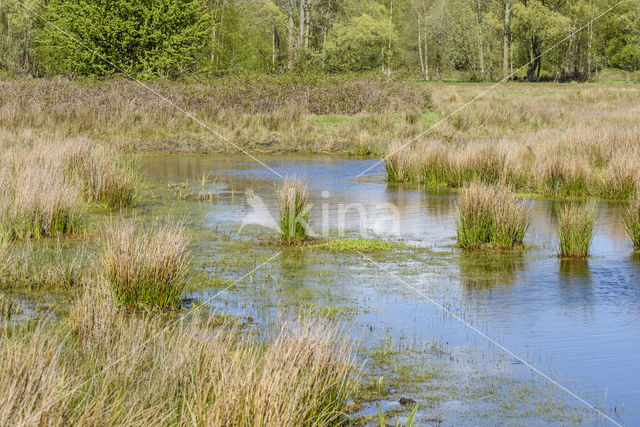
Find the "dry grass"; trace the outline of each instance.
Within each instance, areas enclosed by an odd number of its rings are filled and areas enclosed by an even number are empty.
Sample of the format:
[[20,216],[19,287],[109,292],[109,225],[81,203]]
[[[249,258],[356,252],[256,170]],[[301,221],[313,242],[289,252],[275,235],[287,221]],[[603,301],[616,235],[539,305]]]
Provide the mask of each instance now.
[[523,240],[530,223],[529,214],[529,209],[516,199],[508,188],[477,183],[472,183],[464,188],[460,193],[459,209],[456,221],[457,237],[459,245],[465,249],[493,248],[502,249],[511,249],[523,245]]
[[0,134],[0,201],[0,233],[14,239],[27,239],[74,233],[79,228],[86,201],[103,203],[112,206],[129,206],[135,204],[137,197],[138,179],[133,166],[112,150],[85,139],[60,139],[53,137],[41,137],[27,131]]
[[56,323],[48,318],[31,327],[0,328],[0,369],[7,380],[0,382],[0,394],[3,398],[0,419],[2,425],[240,425],[338,425],[342,420],[346,401],[352,392],[354,383],[351,376],[351,346],[336,327],[324,323],[284,322],[267,342],[239,336],[235,327],[220,328],[212,317],[195,316],[172,327],[158,316],[145,317],[124,315],[116,310],[105,294],[90,289],[78,299],[71,311],[70,322]]
[[[344,150],[356,153],[381,152],[390,138],[412,136],[421,124],[409,125],[405,119],[405,112],[426,111],[430,105],[430,88],[416,84],[358,77],[347,79],[338,76],[308,81],[301,77],[229,77],[200,82],[174,82],[160,81],[149,83],[158,91],[235,143],[249,149],[264,151],[313,151],[318,152]],[[234,152],[233,148],[218,138],[212,138],[212,133],[133,81],[71,82],[63,79],[33,80],[0,80],[0,126],[9,129],[33,129],[73,136],[87,137],[114,146],[131,148],[136,151],[203,152]]]
[[[506,183],[518,191],[536,193],[554,197],[590,195],[614,199],[626,199],[635,191],[636,177],[640,175],[640,125],[636,119],[640,114],[640,103],[637,88],[616,88],[586,87],[566,89],[554,86],[541,86],[537,94],[532,87],[523,86],[523,94],[513,94],[504,89],[459,112],[447,122],[409,148],[396,153],[401,142],[394,143],[387,152],[391,155],[387,163],[388,180],[400,182],[415,182],[431,186],[461,187],[465,182]],[[472,93],[461,95],[453,93],[451,99],[436,98],[436,102],[445,113],[462,104]]]
[[278,193],[279,201],[279,224],[281,240],[285,243],[290,244],[302,241],[308,236],[309,199],[308,186],[306,181],[302,179],[293,177],[288,177],[284,179]]
[[591,204],[567,204],[558,212],[558,223],[557,230],[559,243],[558,244],[558,256],[565,258],[585,258],[589,256],[589,250],[594,236],[595,228],[598,216],[595,205]]
[[180,296],[187,282],[189,265],[187,248],[189,241],[187,229],[181,224],[173,225],[155,224],[151,227],[141,227],[129,222],[119,222],[109,226],[103,236],[101,241],[102,253],[101,268],[103,277],[110,287],[117,302],[129,310],[138,309],[148,310],[153,309],[173,309],[180,306]]

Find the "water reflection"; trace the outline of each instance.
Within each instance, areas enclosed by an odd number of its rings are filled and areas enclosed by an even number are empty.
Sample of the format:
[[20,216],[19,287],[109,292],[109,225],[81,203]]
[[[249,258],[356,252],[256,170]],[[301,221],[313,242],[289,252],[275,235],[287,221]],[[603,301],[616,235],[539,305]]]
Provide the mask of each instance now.
[[459,259],[460,275],[466,291],[471,293],[476,292],[485,292],[490,291],[495,287],[512,285],[517,282],[518,277],[517,273],[525,268],[525,258],[522,251],[494,253],[488,253],[484,251],[461,251]]

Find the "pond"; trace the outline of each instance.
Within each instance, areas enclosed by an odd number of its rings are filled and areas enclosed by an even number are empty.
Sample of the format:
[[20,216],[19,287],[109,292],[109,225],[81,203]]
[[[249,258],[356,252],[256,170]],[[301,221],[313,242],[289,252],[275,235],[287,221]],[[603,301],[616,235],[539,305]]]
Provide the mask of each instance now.
[[261,156],[261,160],[282,176],[295,175],[308,179],[311,200],[310,225],[321,238],[360,237],[398,242],[397,249],[369,252],[334,252],[313,244],[286,248],[276,243],[277,187],[281,178],[246,156],[152,155],[140,158],[147,187],[137,216],[186,218],[193,228],[195,262],[199,284],[186,298],[187,303],[205,303],[217,311],[251,320],[257,334],[265,333],[265,327],[289,312],[333,317],[358,341],[358,361],[371,394],[356,408],[361,415],[377,414],[376,401],[388,409],[402,396],[419,402],[418,423],[467,424],[483,416],[483,424],[505,423],[605,424],[609,422],[578,400],[577,396],[624,425],[640,423],[640,260],[625,233],[618,203],[598,203],[599,219],[591,257],[586,261],[560,261],[555,255],[555,214],[558,202],[526,200],[533,214],[524,252],[463,252],[455,246],[456,194],[427,192],[419,188],[387,185],[382,163],[362,177],[357,176],[378,161],[316,156]]

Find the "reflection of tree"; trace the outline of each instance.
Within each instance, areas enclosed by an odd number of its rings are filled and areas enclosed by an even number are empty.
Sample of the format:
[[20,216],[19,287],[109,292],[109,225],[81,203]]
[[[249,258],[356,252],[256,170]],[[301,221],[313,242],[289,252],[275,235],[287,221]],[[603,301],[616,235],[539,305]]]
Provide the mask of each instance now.
[[524,266],[524,257],[523,252],[519,251],[515,252],[495,252],[473,251],[462,251],[459,260],[461,280],[468,291],[485,290],[490,289],[498,285],[510,285],[514,284],[517,278],[517,272],[523,270]]

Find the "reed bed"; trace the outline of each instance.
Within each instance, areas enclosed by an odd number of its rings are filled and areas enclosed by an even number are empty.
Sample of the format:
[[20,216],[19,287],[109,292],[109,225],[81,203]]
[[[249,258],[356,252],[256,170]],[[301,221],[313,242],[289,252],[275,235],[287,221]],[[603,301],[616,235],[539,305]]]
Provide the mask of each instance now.
[[187,282],[189,265],[187,248],[189,243],[188,231],[183,224],[154,224],[150,227],[137,226],[131,222],[119,222],[108,226],[101,240],[101,256],[102,276],[109,285],[117,303],[129,310],[141,309],[146,310],[170,310],[180,307],[180,296]]
[[5,377],[14,380],[0,382],[3,404],[0,410],[1,425],[160,425],[338,425],[343,422],[346,402],[353,392],[352,347],[335,325],[306,319],[283,322],[266,341],[246,335],[240,336],[232,323],[219,328],[219,320],[212,316],[197,315],[173,325],[161,316],[138,316],[122,314],[109,300],[110,293],[101,292],[97,283],[87,283],[95,290],[86,290],[72,307],[69,320],[57,321],[45,318],[28,327],[0,327],[0,369]]
[[278,193],[279,199],[279,224],[280,236],[283,243],[290,244],[303,241],[308,235],[309,201],[308,185],[306,181],[302,179],[293,177],[288,177],[284,179]]
[[558,256],[564,258],[585,258],[589,256],[589,250],[594,236],[595,228],[598,216],[595,205],[591,204],[569,204],[562,207],[558,214],[558,223],[557,227],[558,241]]
[[[582,91],[577,94],[544,92],[535,96],[508,96],[497,93],[462,110],[445,122],[408,146],[404,146],[402,140],[391,144],[387,151],[387,177],[391,182],[413,182],[429,186],[461,187],[467,182],[504,183],[521,192],[534,193],[552,197],[595,196],[610,199],[628,199],[636,190],[636,178],[640,173],[640,126],[636,120],[640,111],[640,103],[633,97],[637,90],[600,88]],[[453,101],[436,99],[436,105],[440,105],[444,113],[462,104],[467,98],[456,95]]]
[[623,214],[623,216],[627,233],[631,239],[636,249],[640,248],[640,189],[627,204]]
[[516,199],[510,190],[505,187],[488,185],[480,183],[471,183],[461,191],[458,214],[456,218],[457,239],[460,246],[464,249],[479,249],[483,248],[506,249],[512,249],[523,245],[523,240],[530,223],[529,214],[529,209]]

